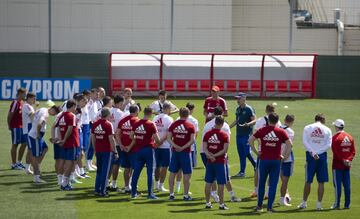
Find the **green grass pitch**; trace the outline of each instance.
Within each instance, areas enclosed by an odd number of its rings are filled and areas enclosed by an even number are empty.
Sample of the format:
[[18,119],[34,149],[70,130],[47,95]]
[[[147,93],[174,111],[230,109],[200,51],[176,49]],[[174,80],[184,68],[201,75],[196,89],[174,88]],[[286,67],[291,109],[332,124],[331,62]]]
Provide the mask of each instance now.
[[[328,218],[359,218],[360,212],[360,163],[356,157],[351,173],[352,197],[351,210],[338,210],[334,211],[328,210],[334,200],[331,169],[329,168],[330,182],[326,184],[325,193],[323,203],[324,211],[320,212],[315,211],[317,183],[313,184],[307,210],[298,211],[296,207],[302,199],[302,194],[304,178],[305,152],[301,142],[303,126],[313,122],[314,114],[321,112],[326,115],[327,125],[333,129],[331,122],[338,118],[344,119],[346,124],[346,131],[353,135],[355,141],[360,139],[360,100],[325,100],[311,99],[307,100],[247,100],[249,104],[255,108],[257,116],[263,116],[266,103],[278,102],[276,109],[282,120],[287,113],[295,114],[296,118],[294,127],[295,133],[294,149],[295,159],[295,165],[294,174],[289,183],[289,189],[292,199],[293,207],[279,207],[277,203],[279,198],[279,189],[277,193],[274,207],[276,212],[272,214],[264,213],[259,215],[252,213],[257,201],[248,197],[253,188],[253,172],[248,161],[247,175],[246,179],[232,179],[234,190],[238,196],[244,200],[240,203],[226,203],[231,210],[225,211],[220,211],[217,204],[212,210],[204,210],[204,169],[198,156],[198,168],[195,169],[192,177],[190,190],[193,194],[194,202],[184,202],[180,200],[181,196],[177,196],[178,200],[171,202],[167,200],[168,194],[157,194],[161,199],[154,201],[148,201],[144,196],[134,200],[130,200],[128,195],[120,194],[113,192],[109,198],[97,198],[93,196],[93,188],[95,173],[91,173],[91,179],[83,180],[83,185],[75,184],[75,191],[67,192],[62,192],[57,185],[54,169],[53,150],[52,146],[49,142],[49,127],[46,134],[46,138],[49,145],[49,151],[41,167],[43,178],[47,183],[39,186],[32,183],[32,177],[19,170],[10,170],[10,132],[7,128],[6,117],[10,102],[6,101],[0,102],[1,117],[0,115],[0,218],[151,218],[223,218],[243,216],[247,218]],[[232,132],[229,154],[230,174],[234,176],[239,170],[239,161],[236,150],[235,137],[235,127]],[[196,106],[194,117],[199,118],[200,130],[205,122],[202,113],[203,99],[192,99]],[[234,99],[228,99],[229,116],[227,121],[232,123],[237,105]],[[139,191],[146,191],[146,172],[143,170],[139,183]],[[184,106],[190,99],[171,99],[178,107]],[[147,99],[137,99],[143,106],[148,104],[153,100]],[[123,186],[122,178],[119,174],[118,185]],[[328,161],[330,168],[332,155],[330,151]],[[229,200],[229,196],[226,191],[224,199]],[[200,146],[200,135],[196,140]],[[287,105],[288,109],[283,108]]]

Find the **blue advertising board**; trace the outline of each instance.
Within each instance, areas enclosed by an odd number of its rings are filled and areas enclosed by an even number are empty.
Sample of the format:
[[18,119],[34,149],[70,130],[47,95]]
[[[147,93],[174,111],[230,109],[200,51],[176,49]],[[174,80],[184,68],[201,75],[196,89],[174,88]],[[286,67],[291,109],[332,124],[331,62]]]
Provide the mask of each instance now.
[[87,79],[61,78],[6,78],[2,77],[4,78],[0,78],[0,89],[1,93],[0,100],[8,100],[15,99],[16,97],[17,90],[21,87],[25,88],[28,91],[34,92],[37,96],[37,100],[66,100],[72,98],[73,94],[76,93],[81,92],[85,89],[91,89],[91,80]]

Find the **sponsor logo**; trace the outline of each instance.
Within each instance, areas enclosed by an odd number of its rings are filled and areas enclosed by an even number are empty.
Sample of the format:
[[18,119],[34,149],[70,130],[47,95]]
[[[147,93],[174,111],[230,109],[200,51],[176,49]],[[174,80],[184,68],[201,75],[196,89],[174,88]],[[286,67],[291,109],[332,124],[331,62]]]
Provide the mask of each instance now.
[[188,132],[185,128],[183,124],[182,124],[178,126],[173,130],[174,133],[187,134]]
[[121,127],[121,129],[132,129],[132,127],[130,121],[129,120],[125,122]]
[[321,129],[320,128],[316,128],[311,134],[311,137],[322,138],[324,138],[324,134],[323,134]]
[[345,136],[341,144],[341,146],[351,146],[352,145],[350,139],[349,140],[348,136]]
[[155,121],[155,125],[160,128],[160,127],[164,127],[163,123],[162,118],[159,118],[159,119]]
[[103,129],[101,124],[100,124],[95,128],[94,133],[100,135],[106,134],[105,133],[105,131]]
[[135,133],[140,134],[146,134],[146,131],[143,124],[141,125],[140,126],[136,128]]
[[276,135],[274,131],[271,131],[271,132],[264,136],[263,139],[265,141],[279,141],[279,139]]
[[220,142],[216,134],[214,134],[208,139],[208,143],[219,144],[220,144]]

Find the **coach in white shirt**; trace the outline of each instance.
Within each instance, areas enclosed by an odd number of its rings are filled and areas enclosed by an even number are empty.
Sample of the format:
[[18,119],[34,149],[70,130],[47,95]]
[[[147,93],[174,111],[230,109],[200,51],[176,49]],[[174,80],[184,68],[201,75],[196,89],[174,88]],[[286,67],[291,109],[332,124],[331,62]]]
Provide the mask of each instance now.
[[303,143],[306,150],[306,166],[305,172],[306,180],[304,188],[303,199],[302,203],[297,208],[303,209],[307,207],[307,200],[310,193],[311,186],[315,173],[317,178],[318,184],[318,201],[316,207],[317,210],[322,210],[321,203],[323,197],[324,191],[324,183],[328,181],[327,154],[327,150],[330,149],[332,141],[332,134],[330,129],[324,125],[325,123],[325,118],[323,114],[317,114],[315,117],[315,123],[305,126],[303,133]]
[[179,110],[174,104],[167,100],[167,92],[164,90],[160,90],[158,94],[158,100],[156,100],[152,103],[151,103],[150,107],[152,108],[153,112],[153,114],[158,115],[162,113],[163,113],[163,105],[165,102],[169,104],[170,106],[170,114],[173,114],[178,112]]

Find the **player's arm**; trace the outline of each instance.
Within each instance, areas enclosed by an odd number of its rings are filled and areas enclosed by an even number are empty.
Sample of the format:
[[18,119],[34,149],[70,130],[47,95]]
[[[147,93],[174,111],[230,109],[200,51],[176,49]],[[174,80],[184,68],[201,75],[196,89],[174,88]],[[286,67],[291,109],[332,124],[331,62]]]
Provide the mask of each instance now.
[[117,144],[117,146],[118,144],[123,151],[123,147],[125,146],[122,145],[121,138],[121,131],[118,127],[115,134],[115,139]]
[[38,123],[36,128],[37,130],[37,137],[39,140],[41,136],[40,135],[41,130],[43,122],[44,124],[45,122],[46,121],[42,118],[43,119],[40,119]]
[[154,133],[152,136],[152,140],[153,138],[157,146],[160,146],[162,143],[163,142],[162,139],[161,140],[158,134],[159,133]]
[[126,152],[132,151],[131,150],[135,144],[136,141],[135,136],[135,132],[133,131],[131,131],[130,135],[130,139],[132,139],[132,141],[129,145],[129,146],[125,148]]
[[292,147],[292,143],[291,143],[290,139],[287,139],[285,142],[285,150],[283,155],[282,153],[283,160],[289,159],[287,158],[290,156]]
[[259,156],[259,153],[255,147],[255,146],[254,144],[257,138],[253,135],[251,136],[250,137],[248,141],[249,145],[250,145],[253,152],[258,156]]
[[251,121],[247,123],[245,123],[245,126],[251,126],[255,125],[256,121],[256,116],[254,115],[250,117]]
[[190,138],[189,142],[188,142],[182,147],[180,147],[181,150],[179,151],[182,151],[190,147],[194,144],[195,140],[195,135],[196,134],[192,133]]
[[223,155],[227,153],[229,145],[229,143],[225,143],[223,149],[222,150],[218,152],[213,155],[214,157],[218,157]]
[[114,154],[117,154],[116,148],[116,144],[114,135],[112,134],[108,136],[112,151]]
[[96,143],[95,134],[93,133],[91,133],[91,143],[93,144],[91,144],[95,149],[95,141]]
[[70,125],[71,126],[68,126],[67,130],[64,136],[64,137],[60,143],[60,145],[64,145],[64,144],[70,136],[73,130],[74,126]]
[[177,107],[177,106],[170,102],[171,108],[171,110],[170,114],[174,114],[180,111],[179,110]]
[[14,112],[9,111],[8,114],[7,119],[8,129],[11,130],[10,125],[12,119],[14,115]]
[[229,125],[230,129],[232,128],[237,124],[238,120],[237,119],[234,121]]
[[215,159],[214,155],[210,152],[208,150],[208,143],[205,141],[203,141],[203,146],[204,152],[207,158],[213,161],[215,160]]
[[51,136],[50,141],[51,143],[55,143],[57,140],[55,137],[56,128],[57,122],[58,121],[54,121],[54,122],[51,127]]
[[170,144],[175,150],[181,148],[179,146],[174,143],[172,137],[173,137],[171,132],[168,132],[167,136],[167,140]]

